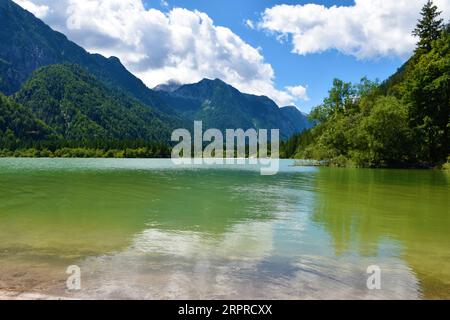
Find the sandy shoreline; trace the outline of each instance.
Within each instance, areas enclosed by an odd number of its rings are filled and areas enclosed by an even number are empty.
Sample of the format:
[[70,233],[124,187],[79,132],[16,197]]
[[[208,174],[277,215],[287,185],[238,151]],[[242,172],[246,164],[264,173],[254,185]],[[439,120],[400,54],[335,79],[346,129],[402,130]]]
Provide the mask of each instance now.
[[26,292],[20,292],[8,291],[0,290],[0,301],[3,300],[74,300],[76,299],[65,297],[61,297],[42,294],[38,293]]

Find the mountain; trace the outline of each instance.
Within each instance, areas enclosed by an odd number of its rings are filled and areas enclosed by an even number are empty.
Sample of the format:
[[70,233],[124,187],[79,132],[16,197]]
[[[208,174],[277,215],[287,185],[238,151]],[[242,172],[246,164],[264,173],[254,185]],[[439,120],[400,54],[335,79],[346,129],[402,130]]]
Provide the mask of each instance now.
[[216,128],[220,130],[241,128],[245,130],[250,128],[263,129],[280,129],[280,136],[285,139],[310,127],[311,126],[306,117],[295,107],[280,108],[270,99],[264,96],[259,96],[242,93],[233,87],[218,79],[212,80],[204,79],[196,84],[184,85],[172,92],[160,92],[161,96],[168,106],[169,105],[178,113],[192,122],[195,120],[202,120],[204,128]]
[[162,84],[161,84],[152,89],[158,91],[169,92],[173,92],[182,86],[183,85],[179,82],[174,80],[172,80],[166,83]]
[[14,96],[17,102],[32,111],[34,115],[43,121],[66,140],[137,140],[156,141],[161,140],[168,141],[170,137],[171,118],[147,107],[135,99],[120,92],[116,92],[104,85],[82,68],[76,65],[63,64],[47,66],[35,71],[19,92]]
[[10,98],[0,93],[0,146],[8,148],[14,148],[21,145],[32,142],[55,139],[57,136],[53,130],[43,122],[36,117],[29,109],[22,106],[17,103]]
[[[205,128],[217,128],[223,130],[230,128],[280,129],[282,138],[289,138],[292,134],[300,132],[309,126],[305,117],[296,108],[288,110],[280,109],[270,98],[242,93],[220,80],[204,80],[196,84],[181,85],[172,81],[153,90],[149,88],[123,66],[117,57],[106,58],[98,54],[91,54],[76,44],[68,40],[66,36],[53,30],[39,19],[10,0],[0,0],[0,91],[8,95],[14,95],[14,99],[26,109],[28,114],[64,139],[88,140],[99,139],[135,139],[168,140],[170,130],[181,127],[188,128],[193,125],[193,120],[203,120]],[[2,117],[16,123],[11,117]]]
[[120,90],[132,95],[146,105],[168,113],[172,112],[170,108],[164,104],[157,93],[147,87],[143,82],[128,71],[121,63],[119,59],[114,57],[106,58],[98,54],[91,54],[76,44],[68,40],[66,36],[53,30],[39,19],[10,0],[0,0],[0,91],[8,95],[17,92],[33,71],[41,67],[53,64],[67,63],[78,64],[87,70],[109,87]]
[[280,111],[284,118],[287,124],[285,125],[290,125],[294,133],[294,134],[311,128],[315,125],[310,119],[309,121],[308,115],[301,112],[296,106],[292,106],[281,107]]

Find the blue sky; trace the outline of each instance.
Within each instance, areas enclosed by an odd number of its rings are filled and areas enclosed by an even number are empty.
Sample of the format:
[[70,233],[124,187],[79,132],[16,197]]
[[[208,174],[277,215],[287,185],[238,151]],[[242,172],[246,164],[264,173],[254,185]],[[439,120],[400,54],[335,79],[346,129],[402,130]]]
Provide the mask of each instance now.
[[[286,0],[49,0],[14,0],[56,30],[61,32],[90,52],[118,57],[127,68],[151,87],[174,80],[183,83],[193,83],[205,78],[219,78],[244,92],[267,96],[273,99],[280,107],[293,104],[306,113],[323,101],[335,77],[345,81],[358,82],[362,77],[384,80],[396,71],[408,58],[414,50],[416,39],[410,34],[420,16],[421,8],[427,0],[304,0],[300,1]],[[450,0],[434,0],[443,14],[444,19],[450,19]]]
[[[281,43],[274,37],[269,35],[265,32],[248,28],[245,23],[246,19],[258,20],[265,9],[281,3],[286,4],[302,4],[309,3],[313,1],[278,1],[270,0],[266,1],[256,0],[168,0],[169,8],[165,7],[154,1],[147,1],[145,6],[166,10],[175,7],[180,7],[205,12],[213,19],[215,24],[228,27],[252,46],[261,48],[266,61],[272,65],[276,73],[275,84],[280,89],[293,84],[301,84],[307,87],[309,101],[296,101],[298,106],[302,111],[309,112],[311,108],[321,103],[328,91],[334,78],[355,82],[366,76],[371,79],[385,79],[397,70],[405,61],[404,57],[393,56],[362,60],[352,56],[346,55],[335,50],[303,56],[291,53],[292,47],[290,43]],[[348,0],[338,1],[322,1],[316,0],[312,2],[324,5],[328,7],[334,5],[351,5],[355,2]]]

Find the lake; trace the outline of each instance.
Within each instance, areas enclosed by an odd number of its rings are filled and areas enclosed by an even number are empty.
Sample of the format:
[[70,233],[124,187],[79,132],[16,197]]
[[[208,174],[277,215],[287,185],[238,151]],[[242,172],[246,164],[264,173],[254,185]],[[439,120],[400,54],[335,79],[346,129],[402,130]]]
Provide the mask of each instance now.
[[[0,291],[72,298],[131,299],[450,299],[450,174],[438,171],[342,169],[291,166],[293,161],[282,161],[280,172],[274,176],[261,176],[258,168],[251,166],[174,167],[169,160],[79,159],[0,159]],[[67,269],[71,264],[81,268],[81,291],[66,290]],[[369,290],[367,267],[377,265],[381,272],[381,290]]]

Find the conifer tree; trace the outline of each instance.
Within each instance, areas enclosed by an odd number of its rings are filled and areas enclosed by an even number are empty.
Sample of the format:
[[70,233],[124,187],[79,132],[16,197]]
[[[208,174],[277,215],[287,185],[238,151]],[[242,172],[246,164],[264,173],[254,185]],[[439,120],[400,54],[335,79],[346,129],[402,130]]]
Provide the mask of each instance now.
[[431,45],[433,41],[439,38],[444,27],[443,23],[443,19],[439,19],[442,12],[438,11],[437,7],[432,0],[428,0],[422,9],[421,14],[421,18],[418,23],[412,34],[419,38],[418,47],[417,49],[421,50],[425,50],[427,52],[431,50]]

